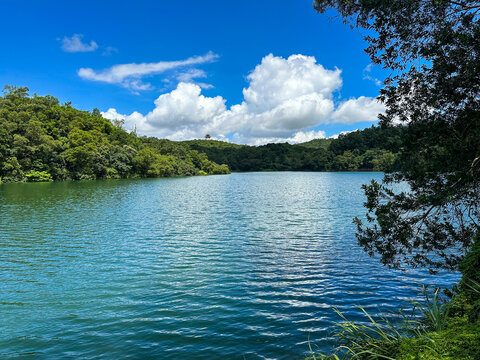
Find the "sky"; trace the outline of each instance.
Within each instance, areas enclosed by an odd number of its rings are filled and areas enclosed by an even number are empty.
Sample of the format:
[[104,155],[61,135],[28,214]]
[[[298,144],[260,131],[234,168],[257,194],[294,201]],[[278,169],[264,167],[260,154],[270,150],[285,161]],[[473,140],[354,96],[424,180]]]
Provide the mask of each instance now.
[[272,142],[302,142],[371,126],[384,107],[376,101],[384,74],[382,70],[372,65],[363,50],[366,46],[359,31],[350,29],[332,14],[316,14],[310,0],[246,0],[239,2],[214,0],[192,1],[137,0],[133,1],[73,1],[1,0],[0,21],[0,85],[28,86],[31,94],[52,95],[83,111],[98,108],[106,119],[122,119],[126,130],[136,130],[138,134],[178,140],[201,138],[208,134],[217,139],[239,143],[256,145]]

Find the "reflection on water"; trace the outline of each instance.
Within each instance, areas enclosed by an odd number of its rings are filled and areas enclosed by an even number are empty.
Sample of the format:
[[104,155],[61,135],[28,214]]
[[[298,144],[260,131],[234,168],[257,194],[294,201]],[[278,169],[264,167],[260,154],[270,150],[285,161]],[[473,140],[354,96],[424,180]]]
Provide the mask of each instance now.
[[452,284],[455,275],[430,276],[418,271],[400,273],[387,270],[357,247],[351,218],[364,213],[361,184],[382,176],[378,173],[249,173],[194,178],[73,182],[40,184],[3,184],[0,188],[0,358],[32,359],[147,358],[170,359],[187,358],[194,354],[196,359],[301,359],[308,351],[308,339],[321,350],[329,349],[332,321],[338,320],[332,309],[337,307],[354,320],[359,318],[358,304],[373,312],[394,311],[404,300],[418,296],[419,285],[425,283]]

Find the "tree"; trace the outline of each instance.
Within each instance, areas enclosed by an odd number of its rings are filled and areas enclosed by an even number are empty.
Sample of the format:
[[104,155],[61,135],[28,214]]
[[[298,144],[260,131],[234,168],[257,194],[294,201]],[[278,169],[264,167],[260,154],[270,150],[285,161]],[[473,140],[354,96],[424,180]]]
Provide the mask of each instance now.
[[5,179],[3,180],[21,181],[23,180],[24,174],[18,161],[16,157],[10,157],[5,160],[2,165],[2,170],[5,177]]
[[101,117],[102,116],[100,111],[99,109],[95,107],[92,111],[92,115],[97,117]]
[[4,94],[6,98],[15,99],[15,98],[22,99],[28,97],[28,93],[29,89],[28,87],[16,87],[18,86],[5,85],[3,91]]
[[[390,74],[385,80],[379,98],[386,106],[386,113],[380,116],[381,125],[385,127],[399,121],[407,124],[399,160],[401,170],[385,177],[382,183],[373,182],[364,188],[367,196],[367,224],[356,218],[358,243],[371,255],[379,254],[383,263],[390,267],[401,268],[405,265],[424,266],[435,272],[438,268],[455,269],[473,243],[474,235],[479,233],[480,225],[480,2],[463,0],[315,0],[313,8],[322,13],[329,9],[335,9],[346,23],[365,32],[364,37],[368,44],[366,51],[373,63],[389,70]],[[399,184],[406,182],[410,189],[399,190]]]
[[[177,176],[195,175],[201,170],[193,165],[192,158],[198,155],[187,145],[167,140],[141,137],[122,129],[123,120],[110,122],[102,117],[99,110],[94,108],[92,112],[78,110],[70,105],[60,105],[58,99],[50,95],[29,97],[26,87],[5,86],[3,94],[0,98],[0,177],[3,182],[64,180],[69,179],[122,178],[140,176]],[[151,147],[156,160],[152,167],[145,170],[145,174],[136,172],[139,168],[136,160],[138,150]],[[210,165],[208,174],[218,173],[217,165],[207,160],[205,164]]]

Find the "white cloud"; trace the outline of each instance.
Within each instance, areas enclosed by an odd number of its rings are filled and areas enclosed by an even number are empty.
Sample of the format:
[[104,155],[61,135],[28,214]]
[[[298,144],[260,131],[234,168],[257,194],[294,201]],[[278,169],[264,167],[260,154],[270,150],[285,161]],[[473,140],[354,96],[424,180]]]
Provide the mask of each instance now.
[[118,119],[125,120],[127,116],[125,115],[119,114],[115,108],[110,108],[105,112],[101,112],[103,118],[110,120],[116,120]]
[[126,128],[130,130],[135,127],[140,133],[162,137],[167,137],[177,140],[184,138],[203,137],[208,131],[208,125],[211,120],[226,112],[225,100],[221,96],[213,97],[206,97],[201,94],[201,89],[198,85],[190,83],[180,83],[176,89],[171,92],[159,96],[155,101],[155,109],[145,116],[135,112],[128,116],[120,114],[113,108],[101,114],[106,118],[110,120],[117,119],[124,119]]
[[207,76],[205,71],[198,69],[188,69],[187,71],[178,73],[175,78],[180,82],[191,82],[193,79],[198,78],[206,78]]
[[340,135],[344,135],[348,134],[352,132],[358,131],[358,129],[354,129],[356,130],[346,131],[342,131],[338,134],[335,134],[328,137],[330,139],[337,139]]
[[75,34],[71,37],[66,36],[61,40],[62,44],[61,47],[63,51],[72,53],[77,52],[90,52],[94,51],[98,48],[98,44],[93,40],[88,43],[82,41],[83,35],[79,34]]
[[161,95],[155,102],[155,109],[146,116],[146,123],[153,128],[179,130],[206,124],[212,119],[226,111],[225,100],[219,96],[212,98],[201,95],[201,90],[198,85],[189,83],[180,83],[176,89],[169,93]]
[[261,63],[248,75],[249,86],[243,90],[244,100],[242,104],[232,107],[230,113],[226,114],[235,124],[243,123],[242,132],[249,137],[289,137],[294,133],[327,122],[334,106],[332,93],[340,88],[342,84],[340,69],[328,70],[316,62],[315,58],[302,55],[292,55],[288,58],[276,57],[271,54],[262,59]]
[[324,131],[318,131],[312,130],[310,131],[300,131],[289,137],[283,137],[285,138],[277,137],[263,137],[257,138],[253,137],[251,138],[243,136],[242,134],[236,133],[232,136],[233,142],[238,143],[256,145],[260,145],[270,143],[283,143],[287,142],[291,144],[302,143],[310,141],[316,139],[323,139],[327,137]]
[[316,139],[322,139],[326,137],[326,135],[324,131],[318,131],[310,130],[312,131],[304,132],[299,132],[297,133],[292,137],[285,139],[290,143],[302,143],[310,141]]
[[[271,142],[284,142],[297,143],[325,137],[325,132],[312,130],[316,126],[335,122],[350,123],[361,121],[375,121],[377,115],[384,107],[372,98],[362,97],[351,99],[341,104],[335,109],[333,94],[342,87],[341,73],[340,69],[328,70],[316,62],[315,58],[301,55],[293,55],[286,59],[269,54],[247,77],[248,85],[243,91],[244,101],[227,109],[224,97],[204,97],[198,84],[180,82],[176,89],[157,98],[154,109],[144,116],[136,112],[128,116],[119,114],[114,109],[110,109],[102,115],[108,119],[121,118],[125,120],[127,130],[135,127],[140,134],[169,138],[175,140],[194,138],[203,138],[206,133],[217,139],[224,139],[229,135],[237,143],[260,144]],[[178,75],[178,79],[189,80],[205,76],[201,71],[193,69]],[[103,75],[109,78],[125,80],[125,76],[114,75],[109,72]]]
[[316,63],[315,57],[300,55],[292,55],[287,59],[270,54],[263,58],[261,64],[257,65],[251,74],[248,75],[249,87],[243,90],[243,95],[251,110],[257,113],[274,108],[287,101],[309,94],[316,94],[327,99],[331,99],[333,91],[337,90],[342,86],[341,73],[339,69],[331,70],[327,70],[321,65]]
[[332,115],[332,119],[336,122],[348,124],[358,122],[373,122],[377,120],[378,114],[383,112],[385,109],[384,105],[374,98],[361,96],[358,98],[349,100],[342,103],[335,111]]
[[213,88],[213,85],[202,82],[195,81],[195,79],[202,78],[206,78],[207,76],[206,72],[205,71],[200,69],[192,68],[193,69],[189,69],[186,71],[177,73],[175,76],[175,80],[179,81],[177,82],[193,83],[193,82],[198,85],[203,89],[209,89]]
[[373,65],[370,62],[363,70],[363,79],[365,80],[369,80],[373,82],[378,86],[381,87],[382,85],[382,81],[375,77],[371,75]]
[[217,59],[219,56],[210,52],[203,56],[197,56],[191,57],[185,60],[173,61],[162,61],[154,63],[135,63],[115,65],[105,70],[97,71],[90,68],[79,68],[78,74],[82,79],[120,85],[135,91],[142,90],[147,90],[152,88],[151,83],[144,83],[140,80],[144,77],[162,73],[174,69],[211,62]]

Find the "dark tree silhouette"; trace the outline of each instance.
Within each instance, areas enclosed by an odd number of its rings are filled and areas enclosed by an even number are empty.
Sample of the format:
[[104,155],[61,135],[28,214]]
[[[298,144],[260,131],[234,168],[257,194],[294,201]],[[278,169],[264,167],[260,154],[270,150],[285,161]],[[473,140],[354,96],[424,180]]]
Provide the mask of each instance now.
[[[424,266],[433,271],[439,268],[455,269],[473,243],[473,238],[480,228],[480,1],[416,0],[385,0],[381,1],[361,0],[315,0],[314,7],[319,13],[334,8],[347,24],[362,30],[369,45],[366,49],[373,63],[390,71],[379,97],[386,105],[386,113],[379,118],[383,127],[399,121],[408,124],[400,155],[401,170],[385,177],[383,183],[372,182],[366,189],[367,225],[357,218],[359,242],[370,255],[379,254],[383,263],[388,266],[400,268],[404,265]],[[408,184],[410,189],[402,191],[402,183]]]

